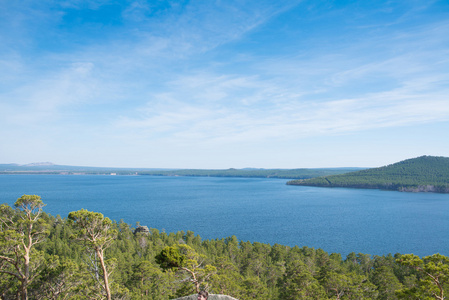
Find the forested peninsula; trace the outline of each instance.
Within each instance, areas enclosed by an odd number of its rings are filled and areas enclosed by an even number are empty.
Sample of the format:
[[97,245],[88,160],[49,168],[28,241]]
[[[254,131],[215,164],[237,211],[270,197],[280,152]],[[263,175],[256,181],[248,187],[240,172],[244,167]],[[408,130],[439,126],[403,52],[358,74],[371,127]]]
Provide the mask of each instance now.
[[286,183],[290,185],[295,185],[325,187],[340,187],[353,188],[376,189],[391,190],[407,192],[426,192],[449,193],[449,158],[445,157],[426,156],[422,156],[378,168],[372,168],[344,174],[325,176],[303,180],[293,180]]
[[193,294],[205,289],[210,293],[228,295],[241,300],[258,299],[262,300],[285,299],[289,300],[308,299],[322,300],[339,299],[446,299],[445,293],[449,288],[449,257],[437,254],[421,258],[412,254],[387,254],[379,257],[361,253],[351,253],[344,257],[337,253],[331,253],[301,245],[292,247],[278,244],[273,245],[239,240],[234,236],[220,239],[204,240],[190,231],[169,233],[138,224],[134,227],[121,221],[115,222],[99,213],[83,209],[69,213],[68,217],[52,216],[43,211],[44,203],[38,195],[24,195],[15,202],[14,207],[4,204],[0,206],[0,299],[130,299],[148,299],[167,300]]

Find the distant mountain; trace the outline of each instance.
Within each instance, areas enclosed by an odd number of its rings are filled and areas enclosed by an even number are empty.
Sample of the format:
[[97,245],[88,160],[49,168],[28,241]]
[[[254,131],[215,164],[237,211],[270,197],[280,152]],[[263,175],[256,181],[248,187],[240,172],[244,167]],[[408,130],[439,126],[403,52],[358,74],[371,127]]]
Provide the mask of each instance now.
[[55,164],[50,162],[38,162],[36,163],[32,163],[23,165],[24,167],[28,167],[43,166],[55,166]]
[[378,168],[373,168],[344,174],[318,177],[313,179],[289,181],[287,184],[292,185],[315,186],[324,187],[340,187],[359,188],[378,189],[393,190],[411,192],[430,192],[449,193],[449,157],[422,156],[415,158],[406,160],[393,164]]

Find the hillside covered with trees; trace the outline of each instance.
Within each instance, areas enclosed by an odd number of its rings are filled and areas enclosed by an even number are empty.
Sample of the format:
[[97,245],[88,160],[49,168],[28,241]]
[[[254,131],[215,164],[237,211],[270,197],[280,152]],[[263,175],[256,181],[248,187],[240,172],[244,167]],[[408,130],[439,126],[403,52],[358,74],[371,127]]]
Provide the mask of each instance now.
[[445,293],[449,288],[449,257],[438,254],[421,258],[412,254],[375,256],[359,253],[351,253],[344,258],[338,253],[330,254],[321,249],[240,241],[234,236],[222,239],[204,240],[190,231],[173,233],[168,233],[137,224],[135,228],[125,223],[112,221],[101,214],[82,209],[71,213],[65,218],[50,216],[43,211],[44,204],[38,195],[24,195],[11,207],[5,204],[0,206],[0,299],[171,299],[196,293],[202,288],[216,294],[226,294],[241,300],[254,299],[411,299],[445,299]]
[[393,164],[382,167],[363,170],[338,175],[324,176],[306,180],[296,180],[290,181],[286,184],[293,185],[297,185],[327,187],[339,187],[362,188],[393,190],[411,192],[430,192],[449,193],[449,158],[445,157],[423,156],[406,160]]

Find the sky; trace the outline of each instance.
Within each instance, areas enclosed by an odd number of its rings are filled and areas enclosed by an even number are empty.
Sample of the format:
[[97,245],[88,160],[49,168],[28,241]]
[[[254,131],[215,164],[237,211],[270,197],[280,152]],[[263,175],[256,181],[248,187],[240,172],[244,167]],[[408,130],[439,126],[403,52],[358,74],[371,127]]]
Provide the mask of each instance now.
[[135,1],[79,0],[0,0],[0,150],[0,163],[18,163],[49,162],[64,165],[109,167],[224,169],[252,167],[261,168],[378,167],[422,155],[449,156],[449,1],[406,0],[394,1],[270,0]]

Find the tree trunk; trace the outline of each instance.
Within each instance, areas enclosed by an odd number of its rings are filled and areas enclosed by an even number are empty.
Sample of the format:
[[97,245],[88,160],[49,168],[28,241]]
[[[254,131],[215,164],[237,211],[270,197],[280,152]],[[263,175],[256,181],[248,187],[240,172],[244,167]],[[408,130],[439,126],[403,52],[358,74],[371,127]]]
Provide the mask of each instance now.
[[26,278],[23,278],[21,281],[21,300],[28,300],[27,287],[27,282]]
[[195,287],[197,293],[201,292],[200,291],[200,283],[196,277],[196,275],[194,271],[184,267],[179,268],[182,269],[190,273],[192,277],[192,278],[191,282],[192,281]]
[[28,300],[28,295],[27,291],[29,276],[29,269],[30,257],[29,252],[30,252],[25,246],[24,265],[24,269],[23,276],[21,280],[21,299],[24,300]]
[[96,251],[97,255],[100,260],[101,265],[103,272],[104,286],[106,294],[107,299],[110,300],[111,300],[111,295],[108,280],[108,274],[104,261],[103,250],[101,249],[96,249]]

